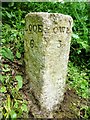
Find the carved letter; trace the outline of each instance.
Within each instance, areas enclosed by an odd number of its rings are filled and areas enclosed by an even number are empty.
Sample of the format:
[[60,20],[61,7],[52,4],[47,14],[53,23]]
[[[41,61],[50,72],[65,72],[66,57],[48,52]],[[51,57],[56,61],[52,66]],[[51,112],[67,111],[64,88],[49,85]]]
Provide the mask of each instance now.
[[33,31],[36,32],[37,32],[37,25],[33,25]]
[[56,27],[54,27],[53,30],[54,34],[55,32],[55,35],[58,30],[58,28]]
[[29,31],[32,31],[32,25],[30,23],[29,27]]
[[38,25],[38,32],[42,32],[43,30],[43,25]]

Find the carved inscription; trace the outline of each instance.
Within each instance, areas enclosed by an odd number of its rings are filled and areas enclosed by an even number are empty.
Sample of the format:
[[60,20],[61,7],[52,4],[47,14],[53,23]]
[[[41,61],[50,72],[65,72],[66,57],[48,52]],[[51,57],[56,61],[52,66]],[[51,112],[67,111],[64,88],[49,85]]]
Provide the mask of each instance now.
[[[43,25],[37,24],[29,24],[28,29],[30,32],[35,32],[35,33],[39,32],[43,32]],[[55,26],[54,28],[53,26],[53,31],[56,35],[59,31],[61,33],[65,33],[65,31],[68,35],[70,32],[70,31],[68,27]],[[33,48],[34,46],[34,40],[32,38],[30,41],[30,47]],[[58,40],[60,45],[61,47],[61,40]]]
[[58,26],[60,27],[56,26],[53,28],[53,32],[56,34],[58,32],[62,33],[66,32],[68,35],[70,32],[70,31],[68,27],[64,27]]
[[34,40],[32,38],[30,41],[30,47],[33,48],[34,46]]
[[59,40],[58,40],[61,48],[61,42],[63,41]]
[[43,25],[38,25],[40,24],[36,25],[36,24],[31,25],[33,24],[29,24],[29,31],[32,32],[42,32],[43,30]]
[[[39,32],[43,32],[43,25],[37,24],[29,24],[28,29],[30,32],[35,32],[35,33]],[[68,35],[70,32],[70,31],[68,27],[55,26],[54,28],[53,26],[53,31],[56,35],[58,33],[56,32],[64,33],[65,31]],[[27,29],[26,30],[27,32]]]

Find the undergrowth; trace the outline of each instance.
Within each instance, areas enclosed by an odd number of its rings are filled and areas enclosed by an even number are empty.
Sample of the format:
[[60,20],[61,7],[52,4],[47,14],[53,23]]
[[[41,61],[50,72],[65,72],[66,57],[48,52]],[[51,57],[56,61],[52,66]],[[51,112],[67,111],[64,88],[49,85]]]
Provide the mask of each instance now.
[[[90,66],[90,44],[88,38],[88,31],[90,26],[89,21],[88,14],[88,3],[84,2],[81,3],[77,2],[67,2],[63,3],[53,2],[35,2],[37,3],[32,2],[28,3],[29,2],[24,2],[20,3],[16,2],[4,3],[3,1],[2,6],[2,24],[1,22],[2,28],[2,37],[0,45],[0,60],[2,61],[0,64],[0,73],[1,71],[0,78],[0,96],[2,96],[2,106],[0,102],[0,117],[7,118],[18,118],[23,117],[24,113],[28,114],[28,105],[27,101],[24,100],[22,95],[20,91],[22,89],[23,83],[23,73],[18,70],[18,66],[23,66],[24,47],[23,42],[24,44],[24,38],[23,40],[24,33],[25,19],[24,21],[25,15],[29,12],[38,12],[61,13],[71,15],[74,21],[72,38],[70,56],[68,68],[68,79],[67,83],[73,88],[76,90],[77,94],[83,98],[88,99],[89,99],[89,92]],[[84,109],[86,110],[87,118],[89,118],[90,109],[88,106]]]

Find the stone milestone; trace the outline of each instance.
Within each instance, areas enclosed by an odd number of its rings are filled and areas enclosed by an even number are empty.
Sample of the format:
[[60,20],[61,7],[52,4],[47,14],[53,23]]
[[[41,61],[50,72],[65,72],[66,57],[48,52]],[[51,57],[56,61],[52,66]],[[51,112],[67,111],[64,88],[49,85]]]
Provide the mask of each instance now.
[[42,109],[46,109],[48,111],[52,111],[57,108],[58,108],[58,104],[59,104],[62,102],[65,89],[65,84],[67,72],[67,67],[69,55],[72,27],[73,20],[72,19],[69,15],[65,15],[57,13],[53,13],[35,12],[33,13],[28,13],[25,18],[26,23],[25,30],[25,36],[24,43],[25,53],[24,57],[25,61],[26,73],[30,81],[30,85],[32,88],[34,95],[40,104]]

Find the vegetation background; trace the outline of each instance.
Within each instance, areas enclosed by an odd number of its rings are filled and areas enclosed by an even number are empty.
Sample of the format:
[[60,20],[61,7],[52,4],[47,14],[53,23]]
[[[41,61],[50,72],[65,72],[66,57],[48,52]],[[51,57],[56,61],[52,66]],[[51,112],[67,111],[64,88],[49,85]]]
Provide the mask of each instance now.
[[[89,2],[2,2],[1,11],[2,9],[1,15],[2,13],[2,21],[0,25],[2,28],[2,34],[0,35],[1,39],[0,44],[0,73],[0,118],[18,118],[23,117],[24,114],[28,114],[29,109],[28,106],[28,101],[23,99],[23,97],[20,91],[21,90],[23,89],[24,81],[24,60],[23,62],[24,54],[24,37],[23,39],[24,34],[25,20],[25,15],[30,12],[38,12],[61,13],[72,16],[72,17],[74,21],[73,31],[71,44],[70,55],[68,67],[68,76],[67,83],[69,87],[70,88],[74,88],[79,97],[83,98],[87,100],[90,100],[89,96],[90,94],[89,82],[90,78],[90,39],[89,41],[90,35],[89,37],[90,24],[89,7],[90,9]],[[82,108],[85,112],[85,114],[81,117],[86,119],[90,118],[90,106],[88,104],[85,106],[81,106],[80,111]]]

